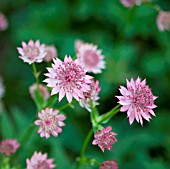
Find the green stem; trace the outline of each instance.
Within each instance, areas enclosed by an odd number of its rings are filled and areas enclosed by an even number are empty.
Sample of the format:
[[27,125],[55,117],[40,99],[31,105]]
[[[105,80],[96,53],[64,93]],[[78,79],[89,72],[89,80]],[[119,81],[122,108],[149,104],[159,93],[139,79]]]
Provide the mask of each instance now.
[[39,82],[38,73],[34,62],[32,65],[34,73],[34,74],[36,81],[37,85],[39,85]]
[[68,107],[72,107],[70,106],[76,102],[74,101],[70,102],[72,103],[68,103],[63,106],[62,106],[59,108],[57,109],[60,111],[66,109]]

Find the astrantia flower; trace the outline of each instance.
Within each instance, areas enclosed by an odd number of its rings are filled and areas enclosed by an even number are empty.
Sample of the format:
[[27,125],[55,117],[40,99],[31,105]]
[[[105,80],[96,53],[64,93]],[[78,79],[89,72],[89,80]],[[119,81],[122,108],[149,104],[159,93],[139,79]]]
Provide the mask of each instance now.
[[40,41],[38,40],[34,43],[31,39],[28,43],[27,45],[25,42],[22,42],[22,48],[18,47],[17,50],[18,48],[18,52],[21,56],[18,57],[21,58],[23,61],[28,63],[31,64],[35,62],[39,62],[38,63],[42,62],[44,57],[45,57],[46,53],[45,49],[45,45],[44,44],[40,45]]
[[46,137],[47,140],[50,136],[51,133],[54,137],[57,137],[59,133],[63,132],[61,127],[66,125],[65,124],[63,121],[67,118],[62,114],[58,114],[59,112],[58,110],[54,110],[51,108],[46,108],[46,109],[41,111],[41,112],[38,113],[39,120],[36,120],[35,123],[36,125],[40,126],[38,132],[38,134],[39,132],[41,137]]
[[108,127],[101,129],[103,130],[99,130],[94,134],[94,138],[95,138],[92,143],[94,145],[98,145],[104,153],[104,150],[105,148],[109,150],[114,147],[112,146],[116,141],[117,143],[117,139],[114,137],[118,134],[114,132],[111,132],[112,128],[113,127],[109,126]]
[[7,29],[8,25],[7,19],[6,19],[5,15],[0,12],[0,31],[3,31]]
[[152,114],[154,116],[156,115],[152,109],[158,107],[154,104],[154,100],[158,97],[153,96],[153,95],[150,88],[146,85],[146,80],[140,81],[142,80],[138,77],[136,81],[133,80],[133,77],[130,82],[127,79],[127,88],[120,86],[120,93],[124,96],[116,96],[119,100],[119,102],[118,103],[122,105],[120,111],[124,112],[127,111],[127,115],[129,118],[129,123],[132,124],[134,120],[135,119],[142,124],[143,124],[143,122],[142,118],[146,119],[148,122],[151,118],[150,114]]
[[0,79],[0,99],[3,97],[5,89],[4,88],[3,82],[1,76]]
[[85,42],[79,39],[78,38],[75,42],[75,45],[74,45],[76,53],[78,53],[81,45],[85,44]]
[[4,139],[6,140],[2,140],[0,143],[0,152],[6,155],[7,156],[11,155],[11,154],[15,153],[20,146],[20,145],[17,140],[13,139]]
[[54,159],[47,159],[47,154],[45,153],[46,154],[42,154],[40,151],[39,153],[35,152],[34,153],[30,160],[28,159],[26,160],[27,166],[27,168],[25,169],[52,169],[56,166],[53,164]]
[[103,59],[104,57],[101,53],[102,51],[98,49],[96,45],[86,43],[82,44],[80,42],[79,49],[77,49],[78,53],[77,51],[77,56],[80,61],[88,72],[91,72],[97,74],[97,73],[101,73],[101,69],[104,69],[105,67],[105,63]]
[[158,12],[160,13],[158,14],[156,22],[157,22],[158,29],[161,31],[167,30],[168,32],[170,29],[170,11],[160,11],[162,12]]
[[44,59],[44,61],[48,62],[52,61],[52,59],[57,57],[57,48],[56,50],[55,46],[51,45],[52,46],[46,46],[46,53],[47,53],[43,59]]
[[110,161],[112,160],[106,160],[108,161],[104,161],[100,166],[99,169],[118,169],[118,165],[116,161],[114,160]]
[[133,7],[131,6],[142,4],[140,3],[144,0],[120,0],[121,3],[126,7]]
[[99,96],[98,95],[100,91],[99,83],[97,80],[96,82],[92,81],[92,83],[90,85],[90,91],[86,93],[84,93],[84,97],[85,97],[84,99],[80,99],[79,103],[81,107],[85,107],[89,112],[91,112],[90,105],[90,100],[92,100],[95,104],[96,105],[100,104],[97,102],[99,100]]
[[[47,87],[41,84],[39,86],[40,93],[44,100],[44,101],[48,100],[49,96],[50,98],[50,93],[48,91]],[[38,92],[38,87],[36,83],[34,83],[34,84],[30,86],[29,90],[30,94],[33,99],[35,98],[35,92]]]
[[83,92],[87,92],[91,89],[90,88],[89,84],[92,83],[92,76],[86,75],[86,71],[78,60],[73,61],[71,57],[69,56],[70,57],[65,56],[64,62],[63,62],[57,58],[52,60],[55,62],[52,64],[52,68],[48,68],[46,69],[50,72],[44,75],[50,77],[43,81],[46,82],[48,87],[52,87],[52,90],[51,95],[53,95],[59,93],[59,100],[60,102],[65,95],[69,103],[70,102],[71,102],[73,97],[77,100],[79,101],[80,98],[84,98],[84,96]]

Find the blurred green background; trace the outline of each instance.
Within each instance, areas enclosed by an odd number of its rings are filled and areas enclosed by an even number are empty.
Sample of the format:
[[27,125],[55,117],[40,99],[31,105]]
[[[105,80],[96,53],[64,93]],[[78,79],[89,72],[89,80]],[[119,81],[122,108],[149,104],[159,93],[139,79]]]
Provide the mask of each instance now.
[[[4,112],[1,113],[0,130],[0,138],[18,138],[22,132],[26,130],[36,113],[36,108],[29,94],[28,89],[31,84],[35,82],[32,72],[32,67],[18,58],[16,47],[21,46],[21,41],[35,40],[39,39],[43,43],[49,45],[53,44],[58,48],[59,58],[63,59],[66,54],[75,56],[74,41],[79,39],[96,44],[102,49],[105,57],[106,67],[102,74],[95,75],[95,79],[99,80],[101,88],[99,110],[101,114],[106,112],[115,106],[117,101],[114,95],[119,95],[118,89],[119,85],[125,85],[126,78],[136,77],[140,76],[142,79],[147,78],[147,83],[152,89],[153,94],[157,96],[156,104],[159,107],[155,109],[156,117],[153,117],[150,123],[146,122],[143,127],[135,121],[130,127],[126,113],[118,113],[109,123],[118,134],[117,138],[118,142],[114,145],[114,150],[102,153],[97,146],[88,145],[87,156],[97,159],[100,163],[106,160],[117,160],[120,169],[170,169],[170,163],[170,76],[170,32],[159,32],[155,21],[158,13],[148,4],[144,4],[140,6],[136,6],[130,9],[123,7],[118,0],[14,0],[0,0],[0,10],[8,17],[9,27],[6,31],[0,33],[0,75],[3,77],[6,90],[3,100],[4,106]],[[63,129],[63,133],[58,138],[40,139],[38,134],[34,133],[28,144],[21,146],[18,159],[13,163],[24,169],[26,165],[25,159],[31,157],[34,151],[48,152],[50,158],[55,158],[55,163],[59,169],[70,168],[74,168],[75,164],[75,159],[79,154],[84,139],[91,125],[90,120],[89,113],[76,104],[75,109],[67,108],[67,116],[66,125]],[[154,3],[159,5],[165,10],[170,10],[170,0],[155,0]],[[42,63],[37,66],[43,75],[46,71],[46,63]],[[85,166],[82,168],[99,168],[96,166]],[[61,106],[66,101],[61,101]],[[58,102],[54,107],[59,107]]]

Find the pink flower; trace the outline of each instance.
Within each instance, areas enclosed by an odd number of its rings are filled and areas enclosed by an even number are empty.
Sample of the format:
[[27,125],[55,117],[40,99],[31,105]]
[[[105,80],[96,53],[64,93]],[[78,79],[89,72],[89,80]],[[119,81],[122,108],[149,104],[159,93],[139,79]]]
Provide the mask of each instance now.
[[135,5],[140,5],[143,0],[120,0],[121,3],[126,7],[133,7]]
[[21,58],[23,61],[28,63],[31,64],[35,62],[38,62],[39,63],[43,61],[43,59],[47,53],[46,53],[45,49],[45,45],[44,44],[40,45],[40,41],[38,40],[34,43],[31,39],[28,43],[28,45],[24,42],[22,42],[22,48],[19,47],[17,48],[18,52],[21,56],[18,57]]
[[59,93],[59,100],[60,102],[65,95],[69,103],[71,102],[73,97],[77,100],[79,101],[80,98],[84,98],[84,96],[83,92],[87,92],[91,89],[90,88],[89,84],[92,83],[92,76],[86,75],[86,71],[78,60],[73,61],[71,57],[69,56],[70,57],[65,56],[64,62],[63,62],[57,58],[52,60],[55,62],[52,64],[52,68],[48,68],[46,69],[50,72],[46,74],[44,74],[48,77],[50,77],[43,81],[46,82],[48,87],[52,87],[52,90],[51,95],[53,95]]
[[75,42],[75,49],[76,53],[78,53],[81,45],[85,44],[85,42],[79,39],[78,38]]
[[8,25],[7,19],[6,19],[5,15],[0,12],[0,31],[3,31],[7,29]]
[[118,165],[116,161],[114,160],[110,161],[112,160],[106,160],[108,161],[104,161],[100,166],[99,169],[118,169]]
[[38,134],[39,132],[41,137],[46,137],[47,140],[50,136],[51,133],[54,137],[57,137],[59,132],[60,133],[62,132],[62,128],[60,127],[65,126],[65,123],[62,121],[66,119],[65,115],[59,114],[58,116],[59,111],[58,110],[54,110],[54,112],[52,108],[46,108],[46,109],[41,111],[41,112],[38,113],[39,120],[36,120],[34,123],[38,126],[40,126],[38,132]]
[[99,130],[94,134],[94,138],[95,138],[92,143],[94,145],[98,145],[104,153],[104,150],[105,148],[109,150],[114,147],[111,146],[116,142],[117,142],[117,139],[114,137],[118,134],[114,132],[111,132],[112,128],[113,127],[109,126],[108,127],[101,129],[103,130]]
[[[48,91],[47,87],[41,84],[39,86],[40,93],[43,98],[44,101],[48,100],[49,96],[50,98],[50,93]],[[35,98],[35,92],[38,92],[37,84],[35,82],[34,84],[30,86],[29,90],[30,94],[33,99]]]
[[120,93],[124,96],[116,96],[119,100],[119,102],[118,103],[122,105],[120,111],[123,112],[127,111],[127,115],[129,118],[129,123],[132,124],[135,118],[138,121],[136,122],[140,122],[142,126],[143,122],[142,117],[148,121],[151,119],[150,113],[151,114],[154,116],[156,115],[152,109],[158,107],[154,104],[154,100],[158,97],[153,96],[153,95],[150,88],[146,85],[146,80],[140,81],[142,80],[138,77],[136,81],[133,80],[133,77],[130,82],[127,79],[127,88],[120,86]]
[[84,41],[80,41],[78,42],[77,42],[76,46],[77,56],[80,61],[88,72],[91,72],[97,74],[97,73],[101,73],[101,69],[104,69],[105,67],[105,63],[103,59],[104,57],[101,53],[102,51],[98,49],[97,50],[97,46],[92,44],[84,43],[82,42]]
[[170,29],[170,11],[160,11],[162,12],[158,12],[160,13],[158,14],[156,22],[157,22],[158,29],[161,31],[167,30],[168,32]]
[[11,154],[15,153],[20,146],[20,145],[17,140],[13,139],[4,139],[6,140],[2,140],[0,143],[0,152],[6,155],[7,156],[11,155]]
[[57,48],[56,50],[55,46],[51,45],[52,46],[46,46],[46,53],[47,53],[44,58],[44,61],[48,62],[52,61],[52,59],[57,57]]
[[81,107],[85,107],[89,112],[91,112],[90,105],[91,107],[90,100],[92,100],[95,104],[96,105],[100,104],[97,102],[99,100],[99,96],[98,95],[100,91],[99,83],[97,80],[95,83],[93,79],[92,82],[90,85],[90,91],[85,93],[84,94],[84,98],[82,99],[80,99],[79,103]]
[[34,153],[30,160],[28,159],[26,160],[27,166],[27,168],[25,169],[53,169],[55,166],[53,163],[54,160],[52,159],[47,159],[47,153],[43,154],[40,152],[39,153],[35,152]]

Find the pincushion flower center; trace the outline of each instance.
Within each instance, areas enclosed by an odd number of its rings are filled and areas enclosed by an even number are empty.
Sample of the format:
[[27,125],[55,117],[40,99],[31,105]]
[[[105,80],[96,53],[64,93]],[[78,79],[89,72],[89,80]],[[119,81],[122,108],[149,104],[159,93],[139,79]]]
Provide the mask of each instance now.
[[39,54],[39,49],[35,47],[29,46],[28,47],[24,49],[24,51],[26,55],[29,59],[32,59],[36,58]]
[[49,164],[45,161],[41,161],[43,162],[38,162],[38,164],[34,167],[37,169],[50,169]]
[[6,145],[1,147],[4,151],[9,152],[12,150],[13,150],[13,145],[9,144]]
[[99,62],[99,57],[97,53],[90,50],[87,50],[84,54],[84,59],[85,65],[89,66],[90,67],[95,67]]

